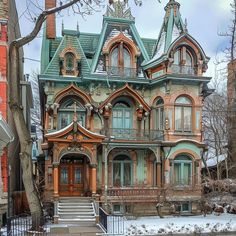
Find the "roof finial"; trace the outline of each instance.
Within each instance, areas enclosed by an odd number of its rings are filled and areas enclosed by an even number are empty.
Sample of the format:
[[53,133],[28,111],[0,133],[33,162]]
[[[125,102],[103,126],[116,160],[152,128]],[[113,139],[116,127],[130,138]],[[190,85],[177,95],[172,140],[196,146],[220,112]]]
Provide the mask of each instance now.
[[187,20],[187,18],[185,18],[184,29],[185,32],[188,32],[187,25],[188,25]]

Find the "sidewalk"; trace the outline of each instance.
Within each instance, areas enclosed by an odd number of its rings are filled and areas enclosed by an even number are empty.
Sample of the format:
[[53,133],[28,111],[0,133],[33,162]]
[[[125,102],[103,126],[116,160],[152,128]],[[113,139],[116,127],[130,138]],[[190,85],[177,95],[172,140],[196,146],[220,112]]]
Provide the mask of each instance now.
[[47,233],[48,236],[64,236],[68,235],[79,236],[96,236],[96,234],[103,233],[103,232],[100,227],[95,225],[93,226],[77,226],[53,225],[54,226],[50,227],[50,232]]

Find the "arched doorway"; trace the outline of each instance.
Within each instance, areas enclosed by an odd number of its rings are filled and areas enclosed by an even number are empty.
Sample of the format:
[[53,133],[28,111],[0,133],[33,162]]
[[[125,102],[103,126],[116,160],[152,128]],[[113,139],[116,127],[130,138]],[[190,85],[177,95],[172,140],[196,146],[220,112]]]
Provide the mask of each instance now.
[[89,160],[85,155],[67,154],[61,158],[59,168],[59,177],[58,181],[59,185],[59,195],[62,196],[85,196],[85,195],[89,188],[89,173],[90,169],[89,165],[90,161]]

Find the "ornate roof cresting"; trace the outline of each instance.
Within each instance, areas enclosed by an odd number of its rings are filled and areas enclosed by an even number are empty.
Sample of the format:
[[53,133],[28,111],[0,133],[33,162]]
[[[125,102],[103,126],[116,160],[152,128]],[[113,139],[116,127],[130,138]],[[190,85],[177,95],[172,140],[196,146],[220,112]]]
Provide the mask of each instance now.
[[134,18],[131,13],[131,10],[128,4],[128,0],[109,0],[109,6],[107,6],[107,10],[105,16],[109,17],[118,18],[123,18],[131,20],[134,20]]

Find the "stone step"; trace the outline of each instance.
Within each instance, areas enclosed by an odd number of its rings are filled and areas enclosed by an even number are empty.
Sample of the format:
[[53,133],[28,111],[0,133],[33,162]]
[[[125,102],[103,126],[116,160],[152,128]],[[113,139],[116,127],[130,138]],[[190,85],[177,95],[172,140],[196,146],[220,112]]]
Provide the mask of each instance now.
[[81,216],[94,216],[94,212],[93,211],[87,212],[72,212],[58,211],[58,214],[61,215],[73,215],[78,216],[76,215]]
[[95,220],[95,216],[94,215],[90,216],[91,215],[85,216],[78,215],[64,214],[57,214],[59,215],[59,219],[68,219],[77,220],[81,220],[85,221],[87,220],[92,221],[90,220]]
[[58,211],[62,211],[75,212],[75,211],[78,212],[93,212],[93,210],[94,212],[93,207],[85,208],[76,208],[62,207],[58,207]]
[[92,203],[73,203],[75,202],[61,203],[59,201],[58,205],[61,206],[76,206],[74,207],[79,206],[86,206],[87,207],[92,206]]
[[64,203],[69,202],[92,202],[91,198],[81,198],[83,197],[79,198],[71,197],[72,198],[67,197],[69,198],[61,198],[60,197],[59,202],[66,202]]
[[86,206],[73,206],[67,205],[69,206],[62,205],[58,205],[58,210],[59,208],[62,209],[70,209],[74,210],[79,209],[81,210],[86,209],[93,209],[93,206],[92,205]]

